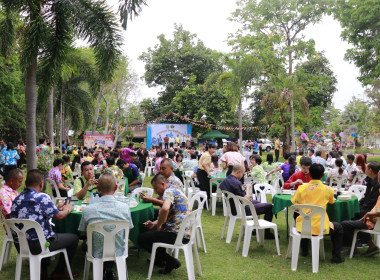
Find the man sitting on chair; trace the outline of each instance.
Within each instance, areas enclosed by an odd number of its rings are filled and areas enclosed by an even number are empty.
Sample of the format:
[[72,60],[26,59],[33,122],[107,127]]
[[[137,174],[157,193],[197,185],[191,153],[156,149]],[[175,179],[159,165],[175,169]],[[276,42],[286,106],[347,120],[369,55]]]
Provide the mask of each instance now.
[[[242,188],[243,185],[240,179],[244,176],[245,168],[243,165],[237,164],[233,166],[232,173],[223,180],[220,186],[220,189],[233,193],[234,195],[241,196],[246,198],[252,202],[255,208],[257,215],[264,214],[264,219],[271,222],[273,218],[273,213],[272,211],[273,205],[269,203],[261,203],[258,201],[250,198],[250,193],[251,185],[246,185],[246,189],[245,192]],[[265,229],[265,239],[274,239],[274,234],[270,232],[270,229]],[[235,206],[232,200],[230,202],[232,215],[236,215],[236,211]],[[246,214],[251,215],[249,207],[246,207]]]
[[300,161],[301,171],[299,171],[295,173],[286,181],[284,185],[284,189],[290,189],[294,188],[296,190],[301,185],[305,183],[308,183],[311,179],[309,172],[309,169],[312,164],[312,160],[308,157],[304,157],[300,159]]
[[[70,203],[64,205],[64,201],[56,207],[46,193],[41,193],[44,183],[44,174],[40,171],[35,169],[29,171],[25,182],[26,188],[14,199],[12,206],[11,218],[18,219],[27,219],[37,221],[41,226],[47,242],[46,246],[48,246],[50,251],[54,251],[66,248],[69,261],[71,262],[75,254],[79,239],[76,234],[66,233],[55,233],[52,229],[51,225],[49,221],[52,217],[56,220],[61,220],[65,218],[70,214],[72,207]],[[64,257],[61,255],[54,271],[50,278],[53,279],[60,279],[69,278],[68,274],[63,272],[66,266]],[[30,251],[34,255],[41,253],[40,243],[38,242],[38,238],[35,232],[30,232],[28,238]],[[47,274],[47,268],[50,258],[44,258],[41,262],[41,279],[48,279]],[[15,247],[19,252],[19,244],[15,240]],[[74,277],[80,275],[77,273],[73,273]]]
[[[311,178],[311,182],[299,186],[291,200],[293,204],[309,204],[323,207],[326,210],[327,203],[334,204],[334,189],[321,183],[321,179],[324,175],[324,167],[320,164],[312,164],[309,170]],[[343,231],[342,226],[338,223],[329,221],[329,218],[326,211],[323,229],[324,234],[330,234],[332,245],[332,263],[340,263],[344,262],[344,258],[341,257],[341,249],[343,241]],[[320,225],[321,221],[319,216],[314,216],[312,219],[312,235],[320,235]],[[308,255],[308,247],[309,241],[306,239],[301,239],[301,249],[303,257]],[[296,222],[296,229],[300,232],[302,228],[302,216],[298,215]]]
[[[186,215],[190,214],[190,205],[188,200],[184,193],[178,188],[169,185],[169,181],[161,174],[157,174],[151,181],[153,188],[158,195],[162,197],[163,203],[159,213],[158,220],[154,221],[148,221],[143,225],[151,231],[143,232],[139,237],[139,243],[142,248],[149,252],[151,252],[154,243],[160,242],[170,244],[174,244],[181,224]],[[165,274],[169,273],[174,269],[179,268],[181,264],[178,260],[166,253],[165,248],[158,248],[156,252],[156,259],[155,264],[159,266],[165,266],[164,269],[160,270],[160,273]],[[188,242],[189,235],[188,237],[185,230],[184,243]]]
[[[101,195],[99,201],[84,208],[82,218],[78,230],[86,233],[87,226],[93,223],[111,220],[127,220],[130,224],[130,229],[133,229],[133,223],[131,217],[130,210],[127,204],[117,201],[113,195],[117,187],[115,176],[109,173],[101,175],[97,188]],[[102,258],[103,252],[103,237],[99,233],[94,233],[93,237],[93,256],[97,258]],[[124,232],[119,232],[116,236],[116,256],[120,256],[123,255],[125,246],[124,241]],[[113,262],[104,262],[104,274],[103,279],[108,280],[118,279],[112,270]],[[87,252],[87,241],[84,241],[83,247]]]
[[91,163],[91,162],[86,161],[81,164],[81,172],[82,176],[78,178],[74,181],[74,194],[79,200],[84,199],[90,198],[90,194],[96,192],[96,187],[97,181],[94,177],[94,167]]
[[0,210],[6,219],[10,218],[11,210],[12,203],[14,200],[18,195],[17,189],[22,186],[24,176],[23,175],[22,171],[19,169],[13,169],[8,173],[8,177],[7,179],[2,186],[0,190]]

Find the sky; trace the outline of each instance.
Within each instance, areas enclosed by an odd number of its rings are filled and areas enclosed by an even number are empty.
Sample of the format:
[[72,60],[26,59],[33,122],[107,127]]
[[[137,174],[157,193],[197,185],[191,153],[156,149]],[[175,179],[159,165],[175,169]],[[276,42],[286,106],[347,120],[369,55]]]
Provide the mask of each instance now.
[[[124,37],[123,51],[129,56],[132,68],[140,78],[144,75],[144,63],[137,58],[150,47],[153,48],[158,42],[157,36],[164,34],[166,38],[171,38],[174,30],[174,24],[182,24],[185,29],[197,35],[199,39],[203,41],[206,47],[226,53],[230,51],[226,41],[229,33],[234,33],[239,27],[228,19],[236,8],[235,0],[148,0],[149,6],[145,7],[139,16],[128,22],[127,31],[123,31]],[[357,78],[359,74],[358,68],[344,60],[345,51],[350,47],[348,43],[340,39],[341,25],[331,17],[325,16],[320,24],[308,27],[304,33],[307,39],[311,38],[316,41],[316,51],[324,51],[338,80],[337,89],[333,99],[334,106],[339,109],[343,109],[353,96],[362,97],[364,90]],[[141,78],[137,101],[150,97],[158,97],[159,88],[149,88]],[[107,3],[117,9],[119,0],[107,0]]]

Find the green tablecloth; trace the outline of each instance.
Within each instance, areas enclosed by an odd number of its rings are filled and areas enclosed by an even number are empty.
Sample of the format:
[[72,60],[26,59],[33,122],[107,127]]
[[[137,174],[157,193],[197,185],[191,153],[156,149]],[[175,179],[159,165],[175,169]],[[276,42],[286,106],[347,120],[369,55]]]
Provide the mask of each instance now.
[[[330,221],[340,222],[346,220],[350,220],[355,217],[356,214],[360,212],[359,204],[356,196],[348,200],[343,200],[337,199],[334,204],[327,204],[327,213],[329,217]],[[292,205],[291,199],[293,195],[280,195],[276,194],[272,199],[273,205],[273,213],[275,214],[279,213],[283,209]]]
[[[145,227],[140,223],[143,223],[154,218],[154,209],[152,203],[145,203],[141,202],[138,206],[130,209],[133,223],[134,227],[130,230],[129,239],[139,248],[138,241],[138,237],[141,233],[145,231]],[[78,232],[78,228],[82,217],[82,213],[73,211],[64,219],[58,221],[54,219],[55,229],[55,233],[72,233],[76,234],[80,237],[80,232]],[[75,205],[81,205],[83,201],[77,201],[72,203]]]

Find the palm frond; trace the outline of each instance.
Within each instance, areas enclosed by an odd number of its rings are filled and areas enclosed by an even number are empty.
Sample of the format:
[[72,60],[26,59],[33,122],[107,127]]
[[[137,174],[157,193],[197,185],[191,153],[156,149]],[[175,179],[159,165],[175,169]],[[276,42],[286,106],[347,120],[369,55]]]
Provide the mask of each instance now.
[[15,42],[15,25],[14,27],[15,18],[14,14],[9,8],[5,8],[5,13],[6,17],[0,22],[0,32],[1,36],[0,41],[0,48],[2,56],[6,58],[8,58]]
[[147,6],[147,1],[145,0],[119,0],[119,4],[120,22],[122,23],[122,27],[126,30],[127,28],[128,17],[131,21],[133,19],[132,18],[137,16],[141,13],[143,6]]

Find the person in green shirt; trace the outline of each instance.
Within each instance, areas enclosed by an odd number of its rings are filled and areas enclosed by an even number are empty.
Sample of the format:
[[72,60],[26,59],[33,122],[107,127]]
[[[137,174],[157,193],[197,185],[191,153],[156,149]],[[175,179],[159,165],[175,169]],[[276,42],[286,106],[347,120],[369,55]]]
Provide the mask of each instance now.
[[80,200],[89,198],[90,194],[90,193],[97,192],[97,187],[96,189],[97,181],[99,181],[94,178],[94,168],[91,162],[86,161],[81,164],[81,172],[82,176],[74,181],[74,195]]
[[140,187],[141,186],[140,181],[140,176],[138,167],[132,163],[128,163],[124,160],[123,159],[119,159],[117,163],[118,167],[123,171],[125,179],[126,177],[128,181],[129,192],[130,191],[132,191],[138,187]]

